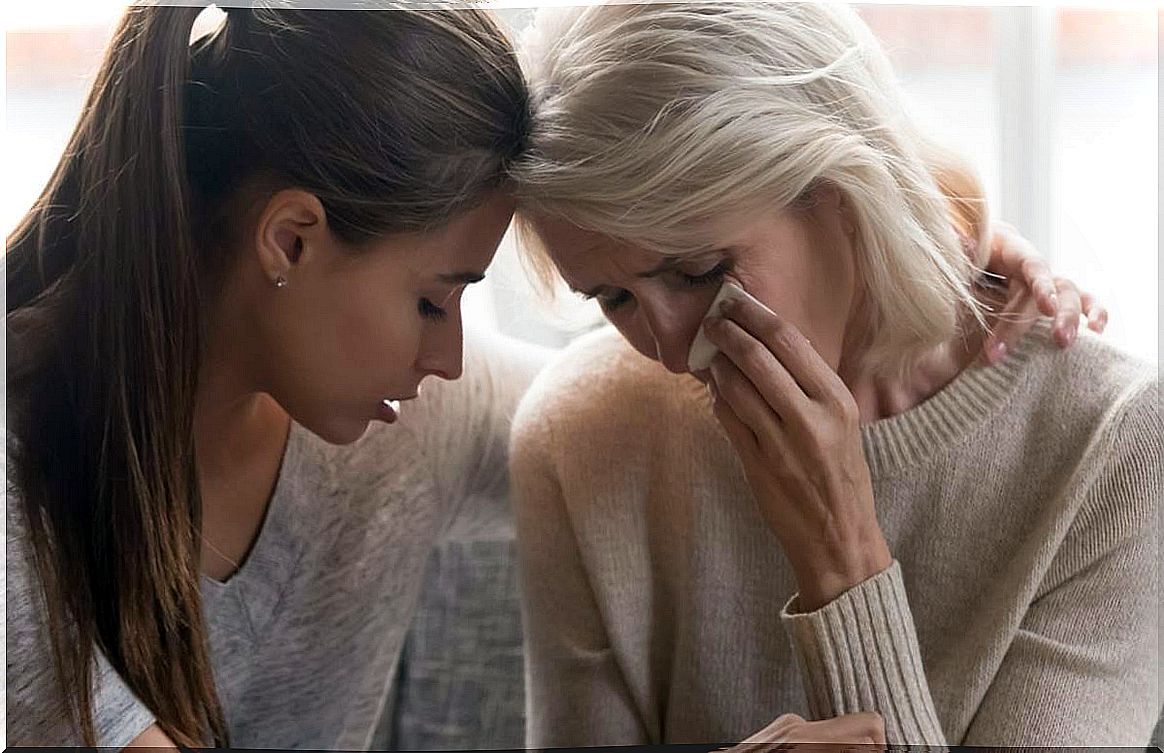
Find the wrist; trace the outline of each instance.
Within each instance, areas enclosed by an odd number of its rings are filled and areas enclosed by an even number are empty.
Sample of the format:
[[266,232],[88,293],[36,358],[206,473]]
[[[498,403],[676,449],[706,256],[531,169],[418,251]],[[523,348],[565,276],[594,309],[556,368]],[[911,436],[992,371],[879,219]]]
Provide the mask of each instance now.
[[798,587],[798,611],[805,612],[816,611],[833,601],[844,593],[886,570],[891,566],[893,559],[884,538],[878,535],[876,540],[864,546],[827,556],[818,556],[794,568]]

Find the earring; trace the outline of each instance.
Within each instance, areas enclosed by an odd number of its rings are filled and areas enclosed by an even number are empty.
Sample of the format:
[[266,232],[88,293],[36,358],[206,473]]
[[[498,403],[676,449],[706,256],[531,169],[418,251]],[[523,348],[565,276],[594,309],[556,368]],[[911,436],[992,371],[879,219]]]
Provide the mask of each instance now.
[[278,275],[274,281],[275,287],[280,289],[286,287],[287,283],[286,278],[282,275]]

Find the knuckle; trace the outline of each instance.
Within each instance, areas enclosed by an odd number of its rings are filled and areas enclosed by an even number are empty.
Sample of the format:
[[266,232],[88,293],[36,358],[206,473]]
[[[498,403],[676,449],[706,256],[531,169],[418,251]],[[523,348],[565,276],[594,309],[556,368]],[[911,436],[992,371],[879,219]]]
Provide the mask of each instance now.
[[829,392],[826,398],[830,411],[838,418],[845,429],[855,426],[859,421],[859,409],[853,396],[846,390],[835,390]]
[[764,346],[759,342],[753,339],[750,339],[742,344],[741,350],[743,355],[752,360],[756,361],[760,360],[765,350]]

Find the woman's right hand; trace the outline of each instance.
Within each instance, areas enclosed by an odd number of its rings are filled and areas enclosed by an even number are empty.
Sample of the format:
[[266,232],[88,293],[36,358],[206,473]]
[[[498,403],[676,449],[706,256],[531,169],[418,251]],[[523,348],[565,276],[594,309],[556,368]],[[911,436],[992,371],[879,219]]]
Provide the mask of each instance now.
[[[725,749],[725,753],[763,753],[776,750],[786,750],[799,744],[807,745],[836,745],[838,750],[851,745],[884,747],[886,743],[884,721],[878,713],[866,712],[838,716],[830,719],[810,722],[795,714],[783,714],[766,727],[735,746]],[[871,750],[862,746],[861,751]]]

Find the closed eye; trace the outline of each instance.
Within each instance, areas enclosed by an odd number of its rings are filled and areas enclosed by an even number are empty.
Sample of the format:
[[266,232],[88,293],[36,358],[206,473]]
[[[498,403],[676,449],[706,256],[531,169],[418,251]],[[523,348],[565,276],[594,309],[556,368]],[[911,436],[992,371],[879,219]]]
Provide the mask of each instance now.
[[418,310],[422,317],[432,320],[441,321],[447,317],[447,311],[428,300],[422,297],[418,303]]
[[698,275],[691,275],[678,271],[676,279],[683,285],[689,287],[700,287],[720,282],[724,277],[732,268],[732,261],[728,259],[724,259],[709,271]]
[[631,300],[632,296],[629,291],[622,289],[618,289],[607,292],[596,293],[590,292],[578,292],[582,297],[588,300],[597,300],[601,308],[607,312],[613,311]]

